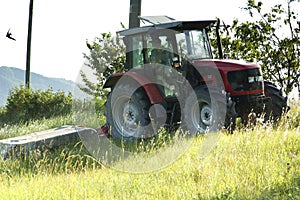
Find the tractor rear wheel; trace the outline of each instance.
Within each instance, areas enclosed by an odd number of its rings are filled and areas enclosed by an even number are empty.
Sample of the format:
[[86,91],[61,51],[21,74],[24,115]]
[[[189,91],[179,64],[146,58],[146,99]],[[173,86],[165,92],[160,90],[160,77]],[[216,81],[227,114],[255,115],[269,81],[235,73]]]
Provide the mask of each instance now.
[[266,105],[266,114],[265,119],[268,120],[272,119],[270,120],[278,121],[281,117],[284,112],[288,111],[289,108],[287,104],[287,97],[284,97],[281,90],[278,89],[275,84],[271,83],[272,82],[265,81],[264,84],[264,89],[266,97],[270,97],[271,99],[269,103],[269,104]]
[[106,109],[105,114],[108,125],[111,127],[111,133],[113,138],[118,140],[127,141],[135,140],[147,137],[147,135],[151,130],[149,113],[149,109],[151,105],[146,94],[145,94],[144,90],[140,88],[133,92],[133,88],[129,85],[120,85],[111,92],[108,96],[107,101],[105,104]]

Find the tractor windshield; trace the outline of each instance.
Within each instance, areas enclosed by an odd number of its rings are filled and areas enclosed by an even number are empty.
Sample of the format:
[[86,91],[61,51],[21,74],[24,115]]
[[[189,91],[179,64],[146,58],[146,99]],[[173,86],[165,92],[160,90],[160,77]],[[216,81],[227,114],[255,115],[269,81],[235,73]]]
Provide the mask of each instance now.
[[212,58],[211,50],[207,35],[204,29],[196,30],[188,30],[178,31],[163,29],[157,29],[154,33],[153,29],[152,32],[143,32],[140,34],[136,34],[130,35],[126,37],[127,55],[126,62],[127,60],[127,68],[140,68],[144,64],[160,63],[168,66],[172,66],[173,59],[178,56],[179,62],[186,59],[190,60]]
[[199,59],[212,58],[212,55],[207,35],[205,31],[206,30],[186,30],[184,31],[176,34],[176,36],[178,47],[178,51],[180,56],[183,57],[188,57],[188,58],[193,60],[195,59]]

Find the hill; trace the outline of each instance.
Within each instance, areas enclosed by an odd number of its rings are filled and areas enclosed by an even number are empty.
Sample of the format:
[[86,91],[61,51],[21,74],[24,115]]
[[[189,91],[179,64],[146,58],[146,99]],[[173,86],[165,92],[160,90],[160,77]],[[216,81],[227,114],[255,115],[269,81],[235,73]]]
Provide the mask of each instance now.
[[[9,96],[9,91],[15,87],[19,86],[20,84],[24,84],[25,76],[25,71],[21,69],[10,67],[3,66],[1,67],[0,68],[0,106],[4,107],[8,94]],[[58,90],[66,92],[66,93],[73,92],[76,87],[76,85],[73,81],[67,80],[60,78],[51,78],[35,73],[31,73],[30,82],[30,86],[32,87],[30,88],[43,90],[51,88],[56,92]]]

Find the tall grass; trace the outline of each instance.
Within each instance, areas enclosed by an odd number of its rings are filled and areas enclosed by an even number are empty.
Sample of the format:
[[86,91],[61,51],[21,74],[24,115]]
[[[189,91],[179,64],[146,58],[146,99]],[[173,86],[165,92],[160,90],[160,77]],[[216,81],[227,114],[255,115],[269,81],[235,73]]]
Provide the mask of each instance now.
[[4,125],[3,127],[0,127],[0,139],[4,139],[9,137],[13,137],[27,134],[40,131],[62,126],[63,125],[71,125],[74,123],[73,120],[72,115],[67,115],[63,116],[60,116],[49,119],[32,120],[28,122],[24,123],[16,124],[9,125],[11,124]]
[[92,127],[96,128],[104,124],[105,120],[104,116],[98,116],[94,117],[88,116],[82,116],[81,112],[76,114],[70,114],[62,116],[59,116],[48,119],[31,120],[25,123],[3,125],[0,129],[0,140],[2,139],[23,135],[28,134],[45,130],[59,127],[65,125],[74,125],[76,121],[78,124],[76,125],[80,125],[88,127]]
[[161,170],[149,173],[135,174],[121,172],[102,166],[86,152],[80,143],[73,146],[63,148],[53,152],[42,152],[29,158],[25,158],[16,160],[0,161],[0,199],[300,199],[300,130],[299,125],[300,113],[299,104],[295,104],[287,116],[283,117],[282,121],[275,126],[271,125],[259,124],[251,129],[243,128],[235,131],[232,136],[222,131],[219,135],[218,144],[204,157],[198,157],[204,142],[204,136],[199,136],[193,139],[189,149],[171,165]]

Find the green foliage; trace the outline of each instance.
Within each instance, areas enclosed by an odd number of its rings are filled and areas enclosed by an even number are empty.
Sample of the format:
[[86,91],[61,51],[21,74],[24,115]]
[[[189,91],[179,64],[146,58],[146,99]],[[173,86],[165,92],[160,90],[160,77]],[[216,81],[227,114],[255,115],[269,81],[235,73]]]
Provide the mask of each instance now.
[[[282,88],[284,89],[285,94],[289,94],[293,88],[297,87],[300,92],[300,21],[298,13],[293,10],[293,4],[299,3],[299,1],[292,0],[288,0],[285,5],[279,4],[273,6],[269,12],[263,12],[265,9],[262,2],[257,2],[254,0],[248,0],[246,7],[244,8],[249,14],[254,21],[238,22],[238,20],[234,20],[231,29],[232,35],[228,34],[223,28],[222,33],[223,37],[222,42],[224,48],[224,52],[230,53],[232,59],[243,59],[252,62],[257,62],[261,65],[265,79],[275,82]],[[216,46],[216,40],[212,43]]]
[[[91,69],[93,74],[91,75],[84,70],[80,72],[82,80],[85,85],[79,85],[79,88],[86,93],[95,97],[106,97],[107,91],[102,88],[108,76],[114,73],[123,72],[125,63],[125,47],[121,39],[118,34],[114,38],[111,33],[102,33],[100,37],[96,37],[92,42],[86,41],[87,46],[89,50],[89,54],[84,54],[84,58],[88,61],[84,64]],[[93,79],[94,76],[97,79]]]
[[97,115],[100,115],[104,113],[104,109],[105,99],[103,98],[101,99],[96,97],[94,98],[95,104],[95,110]]
[[106,100],[105,98],[94,97],[93,99],[85,99],[83,100],[73,99],[73,106],[72,110],[73,118],[73,124],[89,127],[93,128],[97,128],[100,127],[106,123],[106,120],[104,114],[103,116],[104,110],[104,104]]
[[30,120],[40,119],[45,118],[49,118],[54,116],[58,116],[67,114],[71,112],[72,104],[72,96],[70,92],[68,95],[61,91],[55,93],[52,89],[44,90],[46,91],[38,90],[34,91],[23,86],[18,87],[14,88],[9,94],[5,108],[0,112],[1,124],[6,123],[10,124],[13,123],[26,122]]
[[300,101],[294,102],[291,101],[289,104],[291,108],[288,112],[289,113],[285,113],[284,115],[277,125],[280,127],[278,128],[287,129],[296,129],[300,127]]

